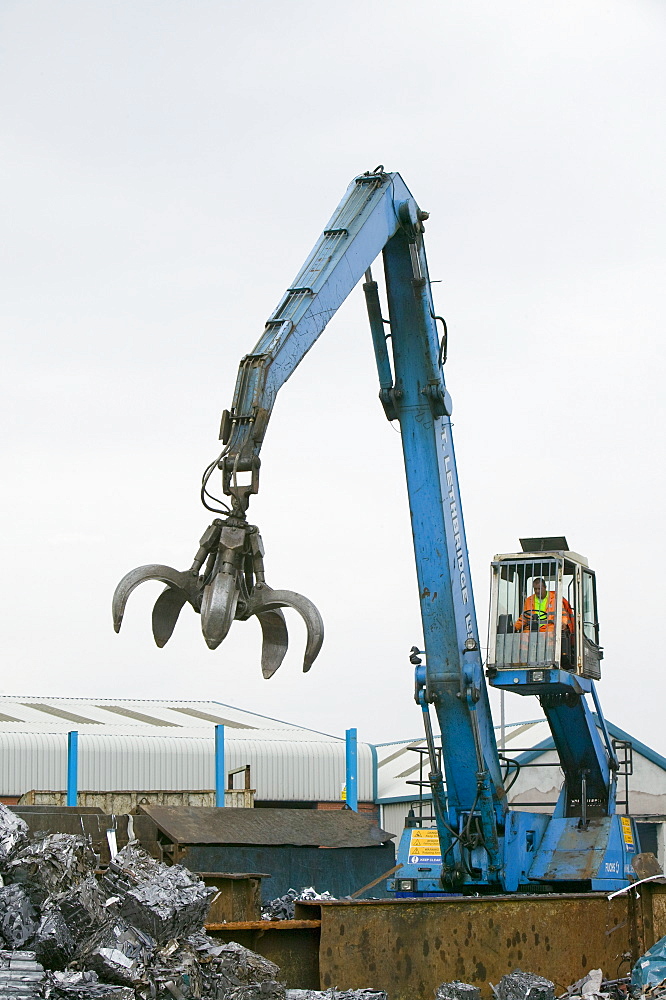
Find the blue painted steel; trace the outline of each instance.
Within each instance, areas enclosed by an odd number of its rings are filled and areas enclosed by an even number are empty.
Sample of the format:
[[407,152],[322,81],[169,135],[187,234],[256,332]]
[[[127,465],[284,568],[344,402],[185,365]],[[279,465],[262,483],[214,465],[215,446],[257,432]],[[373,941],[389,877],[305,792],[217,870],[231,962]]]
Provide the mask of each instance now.
[[543,681],[535,682],[530,679],[535,671],[529,669],[501,670],[493,679],[493,686],[507,689],[522,695],[538,695],[552,734],[565,777],[565,782],[556,814],[568,815],[566,800],[580,788],[583,771],[587,784],[587,798],[600,801],[608,815],[614,811],[616,794],[616,781],[612,762],[616,762],[616,754],[607,752],[610,741],[607,731],[603,740],[599,733],[595,719],[586,702],[585,694],[592,691],[596,707],[600,708],[592,680],[554,668],[538,672],[543,675]]
[[378,799],[378,757],[376,745],[368,744],[370,750],[372,762],[372,799],[373,803],[376,803]]
[[226,783],[225,766],[224,725],[218,723],[215,727],[215,785],[216,807],[225,807],[225,787]]
[[357,752],[357,728],[346,729],[346,804],[351,809],[358,812],[358,775]]
[[565,777],[565,784],[569,795],[574,787],[578,792],[582,771],[586,772],[587,798],[601,801],[607,810],[609,790],[615,787],[607,755],[591,712],[584,697],[578,697],[570,704],[563,701],[551,705],[547,699],[542,699],[542,706],[551,730]]
[[[635,878],[631,863],[640,847],[634,822],[618,815],[608,815],[588,820],[584,826],[576,817],[551,818],[544,838],[530,869],[531,879],[548,882],[570,882],[589,881],[591,888],[601,890],[620,888]],[[625,834],[622,822],[627,824],[628,830]]]
[[[229,445],[238,471],[247,471],[258,456],[266,424],[278,391],[316,341],[326,325],[369,267],[401,225],[398,213],[402,203],[409,203],[415,216],[416,204],[399,174],[378,173],[369,178],[359,177],[353,181],[303,266],[267,322],[264,332],[250,354],[241,361],[231,412],[234,419]],[[263,429],[261,436],[253,436],[249,422],[254,420],[260,415]]]
[[595,721],[598,721],[602,731],[605,745],[609,758],[613,763],[612,768],[617,771],[618,763],[617,755],[611,740],[607,724],[602,712],[601,706],[596,689],[596,685],[591,680],[591,692],[596,710]]
[[[451,430],[450,405],[439,362],[439,347],[423,240],[411,244],[409,233],[398,232],[383,249],[395,380],[393,398],[400,423],[426,653],[425,701],[435,706],[441,732],[448,804],[446,824],[435,809],[441,842],[457,842],[464,814],[478,809],[489,859],[488,881],[501,882],[501,859],[496,827],[507,811],[488,696],[483,672]],[[459,846],[445,853],[453,869],[461,863]]]
[[[574,693],[579,694],[585,694],[591,691],[593,682],[589,679],[558,668],[550,668],[540,669],[536,671],[532,668],[502,669],[493,677],[492,682],[493,687],[512,691],[517,694],[524,695],[539,695]],[[538,681],[533,681],[533,674],[536,672],[542,675],[542,679]]]
[[[502,855],[502,889],[506,892],[515,892],[529,883],[528,875],[537,851],[550,822],[550,815],[515,811],[509,811],[506,816],[505,833],[501,839]],[[398,874],[390,882],[388,888],[395,892],[401,881],[411,879],[414,883],[414,889],[408,894],[422,896],[437,892],[441,895],[447,895],[443,888],[440,876],[442,865],[439,855],[421,856],[413,854],[412,829],[406,829],[402,834],[395,861],[402,865]],[[493,884],[483,850],[474,853],[474,863],[484,871],[484,879],[478,881],[482,885]],[[445,856],[446,849],[441,852],[441,858]],[[419,828],[418,836],[423,836]]]
[[66,803],[68,807],[76,807],[78,795],[78,731],[69,731],[68,736],[67,763],[67,784]]

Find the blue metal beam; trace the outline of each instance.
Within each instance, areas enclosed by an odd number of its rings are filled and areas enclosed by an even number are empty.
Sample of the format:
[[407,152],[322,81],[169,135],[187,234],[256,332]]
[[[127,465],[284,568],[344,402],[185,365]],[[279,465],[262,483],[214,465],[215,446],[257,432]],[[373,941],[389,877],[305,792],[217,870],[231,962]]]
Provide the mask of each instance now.
[[351,728],[346,730],[346,804],[351,809],[358,812],[358,787],[357,740],[357,728]]
[[225,764],[224,725],[219,724],[215,726],[215,785],[216,807],[225,807]]
[[[384,257],[395,380],[394,400],[400,424],[408,490],[426,656],[426,700],[435,705],[441,731],[448,801],[453,825],[460,810],[470,810],[479,800],[478,774],[488,772],[498,819],[506,810],[496,744],[482,665],[449,416],[440,414],[447,401],[439,360],[439,347],[423,243],[415,246],[401,230],[385,246]],[[465,651],[467,639],[474,647]],[[415,275],[415,254],[419,273]]]
[[67,786],[66,803],[68,807],[76,807],[78,795],[78,731],[69,731],[68,736],[67,765]]

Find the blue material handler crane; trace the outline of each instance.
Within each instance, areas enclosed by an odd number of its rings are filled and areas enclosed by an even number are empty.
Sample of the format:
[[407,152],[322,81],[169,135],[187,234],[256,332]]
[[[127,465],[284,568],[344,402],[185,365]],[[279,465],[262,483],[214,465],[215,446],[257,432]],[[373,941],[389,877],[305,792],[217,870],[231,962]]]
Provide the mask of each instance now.
[[[451,402],[444,379],[447,345],[446,323],[435,314],[423,236],[427,213],[421,210],[399,174],[377,169],[355,177],[293,283],[283,295],[252,352],[241,359],[232,406],[223,415],[220,435],[224,449],[203,474],[202,501],[220,516],[205,530],[191,566],[183,572],[161,565],[142,566],[125,575],[113,599],[114,626],[119,631],[128,595],[143,581],[155,578],[167,584],[153,610],[153,634],[159,647],[167,642],[185,603],[200,614],[204,638],[210,649],[219,646],[234,620],[257,616],[263,632],[262,671],[270,678],[287,652],[287,631],[282,607],[293,607],[308,627],[303,670],[309,670],[323,642],[323,622],[313,603],[293,591],[275,590],[266,583],[260,533],[246,518],[250,500],[259,488],[260,452],[276,395],[357,283],[362,280],[380,384],[379,398],[388,419],[400,425],[422,619],[424,660],[416,663],[415,694],[425,726],[435,827],[406,829],[399,848],[400,873],[387,886],[398,895],[619,889],[636,878],[632,865],[639,848],[635,822],[615,812],[618,760],[603,719],[594,684],[601,674],[594,574],[583,557],[571,551],[564,537],[521,540],[523,552],[496,556],[493,562],[488,662],[482,661],[451,428]],[[509,808],[489,703],[486,675],[493,687],[539,698],[551,729],[565,780],[554,813]],[[382,254],[389,320],[384,319],[378,285],[369,269]],[[207,486],[214,470],[220,470],[227,503],[216,507]],[[434,709],[441,738],[441,755],[431,721]],[[598,725],[587,702],[588,694],[596,706]]]

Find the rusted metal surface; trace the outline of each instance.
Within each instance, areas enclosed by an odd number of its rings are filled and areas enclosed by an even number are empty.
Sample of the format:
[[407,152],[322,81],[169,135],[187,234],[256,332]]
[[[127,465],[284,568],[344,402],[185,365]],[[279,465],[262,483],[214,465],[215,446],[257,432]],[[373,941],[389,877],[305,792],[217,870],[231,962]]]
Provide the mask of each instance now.
[[638,886],[634,889],[630,889],[626,895],[632,935],[632,952],[638,957],[650,948],[658,940],[666,935],[666,884],[653,882]]
[[256,873],[220,873],[200,872],[196,874],[208,885],[217,891],[212,898],[207,918],[210,923],[249,921],[259,921],[261,917],[261,881],[264,875]]
[[320,989],[336,986],[342,989],[370,987],[387,991],[393,1000],[419,1000],[432,994],[441,982],[459,979],[481,987],[484,994],[490,995],[488,984],[519,967],[552,979],[560,992],[590,969],[600,967],[612,978],[628,973],[633,951],[640,947],[629,899],[625,895],[611,900],[603,893],[586,894],[450,898],[446,899],[341,901],[319,904],[299,903],[296,916],[321,913]]
[[284,932],[296,930],[317,931],[321,925],[321,920],[309,919],[295,919],[278,921],[260,920],[229,922],[217,922],[209,920],[205,926],[207,932],[235,932],[239,931]]
[[644,899],[646,905],[649,903],[651,911],[651,920],[648,932],[652,938],[643,950],[643,951],[652,946],[657,940],[666,935],[666,885],[652,884],[646,893],[646,887],[641,887],[641,899]]
[[381,830],[371,818],[350,810],[246,809],[223,809],[199,807],[174,807],[147,805],[141,808],[171,841],[177,844],[229,844],[286,845],[340,848],[377,846],[393,839],[393,835]]
[[288,920],[284,921],[256,921],[219,924],[207,923],[206,930],[211,936],[222,941],[236,941],[276,963],[281,969],[281,980],[290,988],[319,989],[319,946],[320,920]]

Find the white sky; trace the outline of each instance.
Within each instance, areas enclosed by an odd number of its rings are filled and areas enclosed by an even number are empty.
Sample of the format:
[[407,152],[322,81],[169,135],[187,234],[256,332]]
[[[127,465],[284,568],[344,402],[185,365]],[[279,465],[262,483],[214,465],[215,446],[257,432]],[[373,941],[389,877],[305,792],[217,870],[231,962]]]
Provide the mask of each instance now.
[[[426,238],[437,308],[450,324],[447,385],[453,397],[457,454],[479,618],[485,631],[490,560],[495,552],[516,551],[519,535],[564,534],[597,571],[605,662],[600,697],[610,720],[665,754],[663,621],[664,347],[666,8],[659,0],[411,0],[309,0],[160,0],[5,1],[0,7],[1,183],[4,220],[2,331],[3,486],[1,496],[3,693],[37,695],[211,698],[336,734],[357,725],[360,740],[380,741],[420,734],[408,650],[422,641],[399,437],[383,416],[361,289],[355,291],[280,395],[264,446],[261,491],[249,511],[265,538],[269,584],[303,592],[319,606],[328,628],[324,649],[309,675],[300,672],[304,631],[294,615],[289,659],[269,683],[260,678],[258,622],[237,623],[217,652],[206,649],[196,616],[186,609],[166,649],[153,646],[149,614],[160,585],[146,585],[132,595],[120,637],[111,630],[110,599],[117,581],[132,567],[152,561],[187,567],[209,518],[197,499],[201,470],[216,453],[220,412],[230,405],[239,359],[250,350],[353,176],[380,163],[401,173],[421,207],[431,212]],[[507,700],[510,719],[540,715],[535,700]]]

